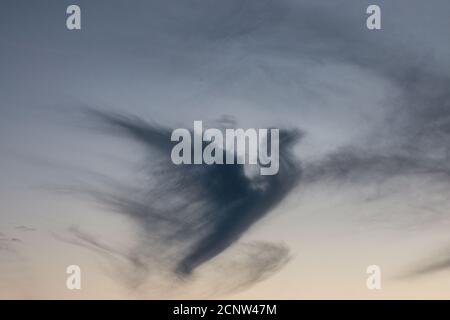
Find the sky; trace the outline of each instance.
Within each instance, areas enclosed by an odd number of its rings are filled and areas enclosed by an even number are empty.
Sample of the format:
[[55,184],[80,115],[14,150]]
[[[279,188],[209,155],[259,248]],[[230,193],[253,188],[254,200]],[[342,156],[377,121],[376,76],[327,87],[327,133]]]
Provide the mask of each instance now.
[[[448,40],[450,3],[443,1],[270,0],[190,1],[40,1],[5,0],[0,8],[0,299],[165,299],[169,298],[318,299],[447,299],[450,295],[449,179],[450,175],[450,44]],[[281,128],[281,173],[262,182],[263,188],[252,188],[254,181],[244,174],[243,167],[172,167],[165,157],[170,151],[170,129],[192,128],[194,120],[202,120],[208,127]],[[75,264],[82,270],[82,290],[66,289],[66,267]],[[75,3],[81,7],[81,30],[66,30],[67,6]],[[382,290],[367,290],[368,265],[379,265],[382,272]],[[382,30],[368,30],[366,8],[372,4],[380,5]]]

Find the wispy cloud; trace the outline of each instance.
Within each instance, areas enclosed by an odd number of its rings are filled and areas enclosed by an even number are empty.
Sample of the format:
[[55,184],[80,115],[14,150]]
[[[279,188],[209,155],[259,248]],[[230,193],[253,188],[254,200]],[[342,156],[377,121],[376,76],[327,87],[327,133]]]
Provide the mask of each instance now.
[[[100,127],[107,128],[116,135],[120,135],[137,142],[147,151],[146,166],[147,183],[138,183],[132,186],[126,186],[110,181],[101,189],[84,189],[92,198],[106,205],[114,211],[127,216],[135,222],[138,229],[140,242],[137,248],[118,254],[131,262],[134,271],[145,277],[150,260],[161,262],[161,268],[170,270],[181,277],[188,277],[200,266],[223,252],[241,238],[250,227],[276,207],[298,183],[301,176],[301,172],[298,160],[293,157],[292,148],[301,136],[298,130],[280,130],[280,167],[278,175],[252,177],[246,174],[244,165],[187,165],[175,166],[170,159],[170,151],[174,143],[170,141],[171,129],[158,125],[149,123],[137,117],[90,109],[87,114],[100,123]],[[254,244],[252,254],[258,249],[258,268],[251,266],[251,272],[235,287],[240,287],[262,278],[285,262],[287,258],[287,249],[283,246],[264,244],[258,245]],[[112,255],[118,255],[115,249],[99,243],[94,236],[72,229],[72,234],[76,239],[69,242]]]

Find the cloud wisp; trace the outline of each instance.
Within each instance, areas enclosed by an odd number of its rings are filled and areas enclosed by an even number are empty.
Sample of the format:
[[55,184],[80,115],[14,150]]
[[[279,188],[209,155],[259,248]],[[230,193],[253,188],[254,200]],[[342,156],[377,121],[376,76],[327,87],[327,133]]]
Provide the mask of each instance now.
[[[187,278],[200,267],[225,251],[242,237],[248,229],[277,206],[299,182],[301,175],[299,162],[292,153],[292,149],[302,134],[296,130],[280,130],[279,153],[279,173],[272,176],[253,176],[248,173],[247,165],[236,164],[230,165],[174,165],[169,156],[174,143],[170,139],[172,129],[147,122],[137,117],[89,109],[88,115],[109,131],[137,142],[147,152],[144,184],[140,182],[130,187],[110,181],[102,188],[94,189],[90,188],[83,190],[91,197],[115,211],[132,219],[139,230],[139,243],[137,247],[119,255],[129,261],[142,277],[148,274],[149,265],[159,264],[160,268],[169,270],[178,277]],[[287,261],[288,251],[285,246],[262,244],[253,244],[251,254],[258,252],[263,259],[255,259],[260,262],[236,288],[257,280]],[[77,240],[66,240],[73,243],[116,255],[115,250],[98,243],[94,236],[88,236],[77,229],[72,234]],[[135,279],[136,284],[145,279]]]

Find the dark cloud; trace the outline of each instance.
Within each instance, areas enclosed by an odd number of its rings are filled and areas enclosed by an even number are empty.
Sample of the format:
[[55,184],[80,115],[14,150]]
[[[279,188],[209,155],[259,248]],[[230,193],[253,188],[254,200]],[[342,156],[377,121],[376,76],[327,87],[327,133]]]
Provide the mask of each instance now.
[[[127,138],[139,143],[147,152],[145,179],[132,186],[126,186],[110,181],[103,188],[83,190],[91,196],[115,211],[130,218],[137,224],[140,242],[137,248],[119,254],[115,249],[99,243],[94,236],[90,236],[75,229],[71,229],[75,238],[67,241],[107,254],[125,257],[141,275],[147,274],[149,264],[155,261],[162,264],[161,268],[169,269],[179,276],[184,277],[191,275],[197,268],[226,250],[234,243],[255,223],[276,207],[297,184],[301,175],[299,163],[292,153],[292,148],[301,135],[298,130],[280,130],[280,167],[277,175],[252,177],[246,174],[244,165],[174,165],[170,158],[170,152],[174,143],[170,141],[171,129],[147,122],[137,117],[89,109],[88,114],[110,133]],[[242,279],[236,288],[263,278],[286,260],[286,247],[266,244],[251,247],[250,253],[255,256],[255,251],[259,252],[258,268],[252,267],[246,279]]]

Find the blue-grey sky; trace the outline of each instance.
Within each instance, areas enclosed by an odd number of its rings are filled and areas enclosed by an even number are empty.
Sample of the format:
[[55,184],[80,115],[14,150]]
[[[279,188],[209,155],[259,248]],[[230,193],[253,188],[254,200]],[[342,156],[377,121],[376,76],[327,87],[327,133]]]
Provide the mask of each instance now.
[[[390,283],[377,297],[445,297],[450,291],[439,279],[447,275],[449,262],[447,228],[450,126],[450,44],[448,40],[450,4],[446,1],[321,1],[303,0],[159,1],[7,1],[2,2],[0,15],[0,267],[5,271],[0,278],[0,297],[204,297],[217,290],[223,296],[275,298],[372,296],[365,289],[365,265],[382,264]],[[197,280],[183,286],[151,259],[158,255],[152,246],[152,229],[137,230],[135,221],[126,210],[124,215],[111,214],[112,209],[85,191],[102,189],[106,180],[141,187],[156,181],[147,171],[153,159],[136,139],[104,128],[102,122],[82,111],[86,108],[101,110],[106,114],[130,116],[169,127],[191,127],[194,119],[217,125],[224,116],[232,116],[241,127],[275,127],[301,130],[304,134],[293,150],[303,171],[298,186],[226,250],[198,269]],[[255,278],[256,260],[257,248],[253,243],[264,243],[263,250],[285,250],[290,259],[268,277]],[[78,263],[90,271],[89,286],[80,293],[68,292],[64,286],[66,265]],[[66,30],[66,7],[75,3],[81,7],[82,30]],[[366,28],[367,5],[379,4],[382,14],[382,30],[371,31]],[[227,283],[213,271],[220,266],[236,279]],[[86,245],[92,238],[104,247],[100,255]],[[237,263],[240,272],[231,271]],[[132,256],[140,263],[129,263]]]

